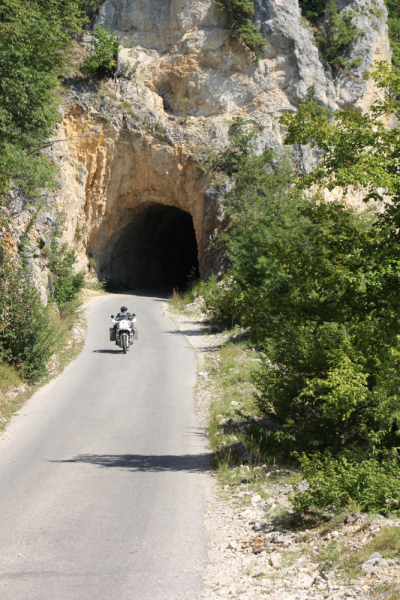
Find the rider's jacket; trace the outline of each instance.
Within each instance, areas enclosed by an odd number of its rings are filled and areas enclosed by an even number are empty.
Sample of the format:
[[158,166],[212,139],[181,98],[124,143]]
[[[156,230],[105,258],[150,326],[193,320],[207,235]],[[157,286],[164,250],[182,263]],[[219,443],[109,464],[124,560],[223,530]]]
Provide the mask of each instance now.
[[133,317],[134,316],[130,313],[128,312],[124,313],[118,313],[116,317],[116,319],[120,319],[122,317],[126,319],[127,320],[132,321]]

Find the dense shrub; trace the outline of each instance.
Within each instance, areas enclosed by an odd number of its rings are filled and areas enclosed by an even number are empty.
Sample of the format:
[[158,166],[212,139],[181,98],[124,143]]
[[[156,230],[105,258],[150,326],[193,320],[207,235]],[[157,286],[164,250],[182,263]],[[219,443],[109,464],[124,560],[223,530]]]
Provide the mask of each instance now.
[[[397,167],[400,133],[397,128],[386,129],[380,121],[382,114],[399,114],[400,73],[380,64],[374,76],[384,93],[368,115],[340,111],[333,116],[319,107],[314,99],[293,115],[287,115],[280,120],[288,127],[288,143],[312,143],[326,152],[315,170],[300,177],[298,185],[285,158],[270,155],[254,156],[250,139],[247,153],[233,147],[240,159],[231,173],[237,184],[228,197],[229,227],[221,237],[232,265],[227,282],[214,291],[210,305],[216,316],[251,328],[253,338],[263,349],[263,363],[253,375],[259,410],[268,416],[271,427],[262,432],[260,442],[266,453],[275,459],[294,462],[300,460],[312,484],[308,496],[296,495],[296,507],[322,507],[336,494],[342,506],[357,501],[370,510],[386,512],[400,482],[398,447],[400,430],[400,245],[398,240],[400,184]],[[379,188],[386,188],[393,202],[380,214],[367,211],[361,215],[337,202],[325,203],[321,197],[303,199],[300,194],[302,187],[316,186],[333,188],[356,183],[365,186],[367,198],[377,198]],[[351,477],[346,484],[344,462],[348,464]],[[335,486],[334,495],[329,488],[330,472]],[[376,484],[381,485],[381,491],[373,490]]]
[[74,273],[74,266],[76,262],[76,257],[75,250],[66,244],[60,244],[55,241],[53,241],[49,266],[52,276],[52,291],[54,299],[60,310],[64,310],[76,300],[80,291],[85,283],[85,276],[83,272]]
[[363,456],[345,455],[335,458],[328,454],[324,456],[315,455],[308,458],[305,454],[300,460],[302,471],[310,485],[308,490],[295,493],[293,499],[294,509],[300,513],[305,520],[317,520],[328,517],[349,507],[366,512],[400,515],[400,494],[399,477],[400,465],[399,456],[394,453],[386,453],[372,458]]
[[52,353],[56,333],[50,325],[47,309],[42,305],[39,293],[36,289],[27,272],[17,266],[6,263],[2,267],[0,273],[0,354],[2,359],[17,367],[26,379],[36,380],[42,377],[46,372],[46,364]]
[[302,11],[302,15],[312,23],[315,42],[321,53],[323,59],[334,68],[349,68],[351,65],[345,55],[349,46],[354,40],[363,36],[364,32],[358,28],[353,23],[353,19],[357,14],[351,10],[346,10],[338,11],[337,0],[327,0],[324,4],[316,0],[300,0],[299,4]]
[[267,45],[267,40],[262,35],[252,22],[251,18],[254,13],[254,6],[252,2],[248,0],[215,0],[216,7],[222,11],[227,12],[228,16],[228,28],[233,39],[242,40],[249,48],[255,52],[259,51],[263,46]]
[[97,26],[91,40],[92,48],[92,55],[86,58],[82,67],[82,72],[91,77],[102,77],[113,74],[117,67],[117,60],[119,51],[121,46],[116,35],[101,26]]
[[[42,304],[39,292],[35,286],[29,264],[23,268],[18,264],[13,264],[7,257],[0,270],[0,359],[16,367],[25,379],[36,380],[46,375],[46,364],[61,338],[66,333],[67,321],[61,324],[60,317],[54,318],[52,304],[47,308]],[[49,264],[51,272],[53,299],[61,313],[64,321],[68,313],[77,310],[78,295],[84,284],[84,276],[82,272],[74,273],[75,251],[64,244],[53,241]]]

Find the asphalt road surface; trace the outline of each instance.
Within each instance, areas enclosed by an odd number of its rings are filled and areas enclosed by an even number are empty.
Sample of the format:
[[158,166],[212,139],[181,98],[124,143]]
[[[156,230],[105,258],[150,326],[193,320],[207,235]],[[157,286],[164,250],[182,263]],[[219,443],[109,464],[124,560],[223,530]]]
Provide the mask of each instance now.
[[[204,479],[208,466],[205,444],[195,413],[193,394],[196,370],[196,353],[161,310],[162,297],[154,295],[113,295],[91,299],[88,308],[88,332],[86,345],[79,358],[58,377],[35,394],[0,438],[0,600],[159,600],[198,599],[201,595],[201,582],[207,558],[204,524]],[[109,339],[110,314],[116,314],[123,303],[138,316],[139,338],[125,355]]]

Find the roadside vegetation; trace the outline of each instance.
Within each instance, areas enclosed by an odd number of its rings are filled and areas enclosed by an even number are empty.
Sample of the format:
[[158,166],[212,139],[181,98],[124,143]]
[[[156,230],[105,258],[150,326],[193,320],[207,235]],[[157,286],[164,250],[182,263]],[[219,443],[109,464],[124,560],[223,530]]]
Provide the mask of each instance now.
[[[231,443],[244,442],[243,454],[256,454],[258,463],[300,470],[310,486],[295,488],[292,499],[298,522],[318,523],[346,511],[360,511],[387,516],[400,514],[400,457],[398,452],[400,428],[399,363],[400,319],[399,245],[398,240],[400,185],[397,167],[400,144],[399,128],[385,129],[381,116],[399,116],[400,71],[389,65],[379,62],[371,75],[382,93],[367,115],[343,110],[329,115],[313,99],[294,115],[284,115],[280,120],[287,128],[286,144],[309,143],[325,152],[316,170],[304,175],[293,172],[285,153],[255,155],[253,143],[257,132],[240,119],[230,123],[231,148],[222,155],[207,157],[199,166],[235,178],[236,185],[228,197],[226,227],[219,242],[232,265],[222,282],[213,279],[185,294],[193,303],[193,295],[201,294],[209,322],[224,329],[237,326],[251,334],[251,343],[259,352],[260,363],[248,370],[245,358],[249,349],[224,347],[214,367],[222,398],[211,418],[211,442],[221,467],[242,462]],[[326,202],[317,189],[341,187],[345,190],[351,185],[365,188],[366,211],[356,211],[338,202]],[[224,355],[234,358],[225,380],[219,372]],[[234,410],[241,423],[230,421]],[[385,204],[381,189],[391,201]]]
[[[0,5],[0,205],[6,207],[1,219],[3,235],[0,251],[0,428],[4,425],[39,382],[43,382],[60,370],[76,355],[82,344],[84,324],[80,311],[81,291],[86,281],[83,273],[77,273],[75,267],[76,259],[74,250],[57,240],[57,231],[53,230],[40,254],[40,260],[48,270],[47,293],[47,307],[43,302],[37,287],[33,265],[34,238],[32,234],[36,218],[45,205],[43,189],[50,191],[57,188],[57,168],[45,151],[50,145],[55,128],[61,119],[60,105],[63,94],[62,81],[74,59],[75,38],[81,34],[84,25],[94,18],[103,2],[99,0],[33,0],[28,3],[22,0],[1,0]],[[119,44],[115,36],[99,27],[94,34],[93,53],[82,64],[83,73],[98,79],[114,71]],[[10,251],[6,242],[10,219],[7,215],[7,206],[16,194],[21,197],[32,216],[20,238],[17,254]]]
[[46,382],[50,376],[61,370],[78,353],[83,341],[84,320],[80,312],[81,300],[80,293],[85,282],[83,273],[74,273],[75,251],[53,239],[52,247],[48,261],[51,283],[49,289],[48,305],[44,306],[38,290],[35,285],[31,264],[25,260],[17,261],[6,255],[0,268],[0,428],[5,425],[26,398],[30,396],[36,384]]

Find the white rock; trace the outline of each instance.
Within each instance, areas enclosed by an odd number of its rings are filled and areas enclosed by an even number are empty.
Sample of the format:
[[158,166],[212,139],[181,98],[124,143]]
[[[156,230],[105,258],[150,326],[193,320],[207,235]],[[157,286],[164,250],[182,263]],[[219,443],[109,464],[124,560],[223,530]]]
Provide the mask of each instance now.
[[339,533],[338,531],[334,531],[332,532],[331,533],[331,537],[335,538],[339,537]]
[[295,582],[296,587],[301,588],[310,588],[314,582],[314,578],[311,576],[305,573],[299,573],[296,577]]
[[281,554],[277,552],[273,552],[269,557],[269,564],[276,569],[281,567],[282,565],[282,556]]
[[262,499],[260,495],[256,494],[258,495],[253,496],[251,500],[251,502],[253,505],[258,503],[261,502]]
[[239,545],[236,541],[230,540],[232,541],[229,541],[227,548],[233,550],[237,550],[239,546]]

